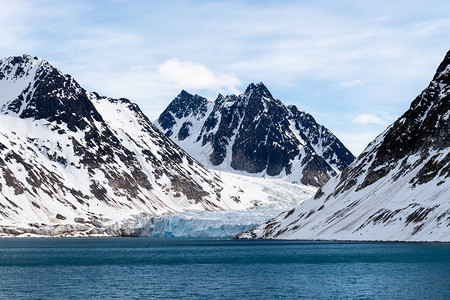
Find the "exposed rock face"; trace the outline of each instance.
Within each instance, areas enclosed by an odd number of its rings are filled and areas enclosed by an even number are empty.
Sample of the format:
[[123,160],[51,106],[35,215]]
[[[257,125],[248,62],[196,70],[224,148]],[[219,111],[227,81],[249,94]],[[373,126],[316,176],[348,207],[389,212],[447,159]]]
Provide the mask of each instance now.
[[[159,119],[163,125],[165,129],[169,129],[173,127],[176,123],[176,119],[185,118],[192,114],[197,115],[204,117],[206,113],[206,107],[208,103],[207,99],[197,95],[193,96],[185,91],[183,90],[169,105],[165,111],[160,115]],[[177,137],[182,140],[189,136],[189,128],[192,127],[192,123],[188,122],[185,122],[182,127],[179,131]],[[168,132],[167,135],[170,136],[174,133],[172,132]]]
[[[142,212],[157,215],[182,211],[189,209],[204,211],[236,209],[245,209],[252,206],[249,199],[237,203],[232,196],[241,192],[240,187],[235,185],[226,188],[219,175],[208,170],[188,155],[154,126],[135,104],[126,99],[111,99],[87,92],[69,75],[65,75],[43,60],[25,55],[0,60],[0,226],[13,226],[8,228],[23,228],[17,232],[27,232],[29,227],[35,228],[35,232],[49,232],[53,235],[60,234],[65,230],[70,232],[82,227],[101,234],[101,230],[92,224],[108,224]],[[193,105],[191,111],[201,112],[201,105]],[[52,234],[52,226],[65,225]]]
[[263,83],[249,85],[244,94],[225,96],[219,95],[215,101],[210,103],[205,98],[182,91],[170,104],[160,116],[157,123],[162,131],[206,166],[221,170],[242,171],[249,173],[286,178],[286,180],[320,187],[332,176],[340,172],[355,159],[350,152],[330,131],[315,122],[314,118],[309,114],[299,110],[294,106],[286,106],[279,100],[275,99]]
[[450,241],[450,94],[450,50],[442,62],[429,86],[413,101],[409,110],[372,142],[368,146],[355,162],[337,177],[333,179],[318,191],[314,198],[306,201],[298,208],[282,214],[262,225],[255,230],[241,235],[242,238],[326,239],[361,240]]

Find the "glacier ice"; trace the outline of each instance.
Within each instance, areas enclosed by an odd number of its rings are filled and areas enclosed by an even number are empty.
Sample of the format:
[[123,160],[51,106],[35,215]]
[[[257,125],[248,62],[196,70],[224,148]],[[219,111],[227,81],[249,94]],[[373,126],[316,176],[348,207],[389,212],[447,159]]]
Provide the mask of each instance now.
[[134,219],[130,219],[119,225],[119,228],[125,232],[134,232],[130,235],[146,237],[175,237],[198,238],[218,238],[233,237],[240,233],[254,229],[260,224],[277,215],[283,211],[283,209],[264,208],[251,210],[204,212],[186,212],[178,214],[160,216],[156,216],[145,214]]

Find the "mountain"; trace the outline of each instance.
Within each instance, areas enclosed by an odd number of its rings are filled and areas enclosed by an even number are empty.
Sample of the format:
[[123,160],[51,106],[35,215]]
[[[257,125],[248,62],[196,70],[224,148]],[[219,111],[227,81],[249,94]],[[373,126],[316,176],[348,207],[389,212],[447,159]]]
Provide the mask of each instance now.
[[450,127],[449,123],[450,109],[450,50],[440,65],[430,84],[412,103],[409,109],[372,142],[368,146],[355,162],[337,177],[332,179],[316,193],[315,197],[307,200],[299,207],[283,213],[252,231],[240,235],[241,238],[317,239],[328,240],[357,240],[450,241]]
[[268,176],[282,178],[287,181],[320,187],[329,180],[328,179],[344,170],[355,158],[336,136],[323,126],[318,124],[310,114],[299,110],[294,105],[286,106],[279,100],[274,98],[263,83],[249,85],[244,93],[240,95],[218,96],[214,103],[200,96],[190,94],[183,90],[169,105],[158,118],[157,125],[164,133],[196,159],[209,168],[262,177]]
[[[249,193],[238,183],[226,184],[218,173],[210,171],[193,159],[157,129],[135,104],[126,99],[114,99],[87,92],[69,75],[65,75],[44,60],[24,55],[0,60],[0,235],[38,234],[42,235],[79,234],[93,235],[97,234],[126,235],[133,233],[133,228],[122,231],[120,222],[143,214],[159,216],[189,211],[224,211],[236,209],[244,210],[259,206],[264,207],[278,200],[262,191],[256,196]],[[262,187],[249,186],[254,191],[261,191]]]

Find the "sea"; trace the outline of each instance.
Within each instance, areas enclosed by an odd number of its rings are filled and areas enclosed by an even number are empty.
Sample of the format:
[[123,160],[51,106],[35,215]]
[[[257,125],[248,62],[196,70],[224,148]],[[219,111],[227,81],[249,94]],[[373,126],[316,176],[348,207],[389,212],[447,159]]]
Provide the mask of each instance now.
[[450,299],[450,243],[394,243],[372,242],[325,242],[258,240],[156,238],[33,238],[29,239],[0,239],[0,299]]

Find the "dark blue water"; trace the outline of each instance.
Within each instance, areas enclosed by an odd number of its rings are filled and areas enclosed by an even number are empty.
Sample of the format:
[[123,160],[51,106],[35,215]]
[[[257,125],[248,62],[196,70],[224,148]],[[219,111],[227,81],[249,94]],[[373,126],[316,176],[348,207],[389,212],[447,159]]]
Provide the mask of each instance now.
[[450,244],[364,243],[213,240],[162,239],[93,238],[89,239],[0,239],[0,299],[22,299],[46,298],[53,299],[106,299],[129,298],[149,299],[153,298],[256,299],[302,298],[347,299],[450,299]]

